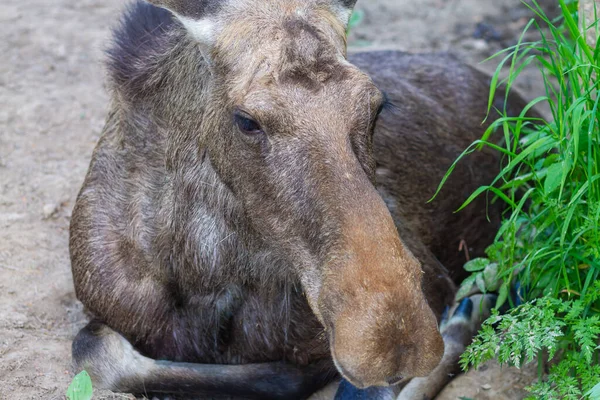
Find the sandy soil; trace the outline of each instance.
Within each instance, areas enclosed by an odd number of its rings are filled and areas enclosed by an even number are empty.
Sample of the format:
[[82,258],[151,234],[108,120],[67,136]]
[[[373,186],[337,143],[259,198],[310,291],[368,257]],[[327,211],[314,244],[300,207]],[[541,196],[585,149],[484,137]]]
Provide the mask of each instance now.
[[[0,215],[0,399],[61,399],[72,377],[70,369],[70,341],[86,320],[73,292],[68,255],[68,227],[71,208],[86,171],[92,150],[100,134],[109,99],[103,86],[102,50],[109,37],[109,29],[117,20],[123,2],[116,0],[3,0],[0,10]],[[529,17],[527,10],[516,0],[363,0],[359,7],[365,11],[364,22],[352,32],[352,47],[393,47],[411,51],[441,50],[454,52],[472,63],[477,63],[499,49],[515,43],[518,33]],[[454,399],[462,396],[478,399],[517,399],[523,396],[521,388],[531,381],[532,374],[489,366],[484,370],[471,373],[454,381],[441,398]],[[541,93],[540,82],[529,73],[520,83],[520,89],[530,99]],[[496,67],[492,61],[481,68],[492,70]],[[125,398],[107,394],[98,398]]]

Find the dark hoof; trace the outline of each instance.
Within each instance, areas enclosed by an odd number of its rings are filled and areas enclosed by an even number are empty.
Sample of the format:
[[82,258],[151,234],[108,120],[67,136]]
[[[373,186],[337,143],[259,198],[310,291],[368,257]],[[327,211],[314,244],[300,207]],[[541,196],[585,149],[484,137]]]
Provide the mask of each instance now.
[[355,387],[343,378],[336,393],[334,400],[394,400],[396,396],[394,390],[390,387],[372,387],[364,389],[359,389]]
[[497,296],[489,294],[485,295],[478,294],[462,300],[452,309],[447,313],[453,315],[440,323],[440,330],[446,342],[450,341],[466,345],[471,342],[473,336],[479,329],[483,321],[491,314],[491,310],[494,306],[497,300]]
[[473,311],[473,301],[469,298],[464,298],[459,304],[455,311],[454,310],[453,318],[457,317],[466,319],[467,320],[471,319],[471,318]]
[[524,293],[527,289],[527,287],[523,287],[520,281],[516,281],[510,288],[510,298],[502,304],[502,305],[499,309],[500,314],[504,314],[508,313],[511,309],[515,308],[521,305],[525,302],[524,297]]
[[524,297],[523,293],[525,289],[518,280],[514,285],[511,290],[511,296],[513,300],[514,306],[517,307],[523,304],[524,302]]

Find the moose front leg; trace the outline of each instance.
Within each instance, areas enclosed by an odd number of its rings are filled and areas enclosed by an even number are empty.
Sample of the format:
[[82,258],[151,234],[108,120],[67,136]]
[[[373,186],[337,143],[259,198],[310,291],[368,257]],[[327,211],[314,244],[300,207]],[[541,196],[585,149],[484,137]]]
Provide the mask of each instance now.
[[78,370],[85,369],[90,375],[96,387],[113,391],[153,395],[167,394],[189,398],[278,399],[305,399],[335,377],[329,360],[303,367],[281,362],[239,365],[217,365],[185,363],[153,360],[140,354],[124,337],[99,321],[92,321],[78,333],[73,343],[73,359]]
[[474,295],[469,298],[464,299],[447,313],[452,316],[444,318],[440,327],[444,340],[445,350],[443,358],[440,364],[429,376],[422,378],[414,378],[403,388],[396,400],[432,399],[451,381],[456,374],[460,373],[459,361],[460,357],[470,343],[481,326],[482,322],[490,315],[490,311],[495,303],[496,295]]
[[495,296],[489,295],[475,295],[465,299],[446,312],[440,325],[440,329],[444,341],[445,349],[443,359],[430,375],[426,377],[407,380],[394,387],[375,387],[364,389],[357,389],[345,380],[341,382],[334,400],[412,400],[433,399],[451,380],[460,371],[459,362],[460,357],[467,347],[483,321],[487,317],[495,301]]

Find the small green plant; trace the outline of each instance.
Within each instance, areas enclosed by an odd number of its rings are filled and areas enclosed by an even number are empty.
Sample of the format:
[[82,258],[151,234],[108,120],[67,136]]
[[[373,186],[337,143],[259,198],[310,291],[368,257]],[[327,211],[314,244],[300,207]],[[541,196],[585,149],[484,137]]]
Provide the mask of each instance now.
[[[537,42],[524,42],[525,31],[516,45],[498,54],[503,57],[492,80],[488,111],[498,111],[503,116],[493,123],[481,139],[472,144],[455,162],[486,145],[503,154],[503,168],[494,181],[476,191],[466,200],[461,209],[478,196],[488,194],[491,201],[503,201],[509,206],[494,244],[487,249],[488,258],[473,260],[464,267],[473,274],[462,285],[457,296],[465,296],[475,284],[482,292],[499,291],[496,308],[508,304],[513,308],[503,316],[495,311],[461,359],[463,369],[496,357],[501,363],[518,366],[538,359],[539,380],[528,389],[535,399],[600,399],[600,281],[600,144],[600,97],[598,77],[600,70],[600,47],[589,47],[576,21],[577,2],[559,0],[563,15],[554,22],[548,19],[536,1],[532,0],[530,8],[542,23],[531,20],[525,29],[537,28],[542,38]],[[501,84],[509,91],[521,70],[536,62],[546,86],[546,95],[532,101],[519,117],[510,116],[503,110],[491,110],[497,89]],[[551,121],[529,117],[528,111],[538,103],[546,103],[552,115]],[[498,130],[504,138],[498,143],[491,135]],[[509,67],[508,78],[500,79],[504,65]],[[548,374],[544,375],[544,359],[550,360]],[[587,25],[594,29],[599,21],[588,21]],[[453,169],[453,165],[441,185]]]
[[91,400],[93,395],[93,390],[92,383],[91,379],[89,375],[86,371],[82,371],[82,372],[75,376],[67,391],[66,395],[69,400]]
[[364,11],[363,11],[359,9],[355,9],[351,15],[348,25],[347,32],[348,34],[352,29],[361,24],[364,18]]

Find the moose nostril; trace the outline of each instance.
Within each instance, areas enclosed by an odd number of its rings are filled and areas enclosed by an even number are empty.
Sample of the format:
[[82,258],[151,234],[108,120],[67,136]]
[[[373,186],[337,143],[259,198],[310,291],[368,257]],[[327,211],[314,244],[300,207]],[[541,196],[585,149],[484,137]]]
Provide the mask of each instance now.
[[394,377],[386,379],[386,382],[390,385],[392,386],[397,384],[404,379],[403,378],[402,376],[397,376],[395,377]]

